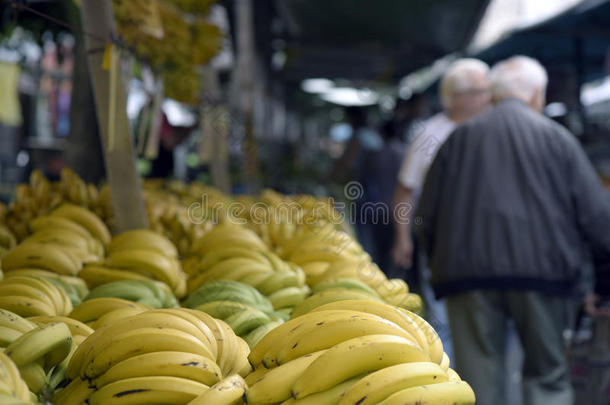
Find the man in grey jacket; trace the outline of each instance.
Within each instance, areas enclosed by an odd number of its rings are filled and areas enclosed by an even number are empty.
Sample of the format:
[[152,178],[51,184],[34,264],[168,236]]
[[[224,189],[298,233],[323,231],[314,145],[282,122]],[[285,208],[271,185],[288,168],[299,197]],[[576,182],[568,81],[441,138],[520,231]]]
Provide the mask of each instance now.
[[492,69],[490,77],[494,108],[458,127],[439,151],[427,175],[418,210],[418,235],[430,259],[433,286],[438,296],[446,296],[449,320],[454,346],[456,369],[473,387],[477,396],[477,405],[504,405],[504,350],[508,319],[513,319],[525,353],[523,372],[524,399],[526,404],[567,405],[573,401],[562,333],[566,326],[569,300],[590,248],[607,252],[610,248],[610,200],[593,168],[575,138],[565,129],[542,115],[547,79],[546,70],[532,58],[518,56],[499,63]]

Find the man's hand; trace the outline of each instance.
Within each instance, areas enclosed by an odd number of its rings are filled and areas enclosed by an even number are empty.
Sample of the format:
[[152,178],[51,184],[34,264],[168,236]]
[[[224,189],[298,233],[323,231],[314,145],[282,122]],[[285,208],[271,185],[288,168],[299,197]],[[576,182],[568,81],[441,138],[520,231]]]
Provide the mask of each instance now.
[[592,293],[588,293],[585,297],[584,301],[586,313],[593,317],[604,316],[610,316],[610,308],[606,307],[600,308],[598,305],[601,298],[596,294]]
[[392,256],[395,264],[402,268],[409,268],[412,266],[413,252],[413,244],[410,236],[401,238],[397,238],[392,249]]

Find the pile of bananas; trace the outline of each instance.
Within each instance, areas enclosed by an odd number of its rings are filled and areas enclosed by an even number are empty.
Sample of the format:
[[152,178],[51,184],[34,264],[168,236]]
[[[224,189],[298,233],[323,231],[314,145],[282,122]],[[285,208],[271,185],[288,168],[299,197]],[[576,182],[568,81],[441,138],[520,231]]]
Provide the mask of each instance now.
[[327,304],[281,325],[266,335],[252,350],[249,357],[255,369],[247,379],[249,387],[246,393],[246,402],[254,404],[378,404],[432,403],[447,404],[475,404],[474,392],[449,366],[449,362],[438,336],[430,326],[416,314],[377,301],[363,300],[346,300]]
[[178,253],[175,246],[164,236],[152,231],[143,229],[124,232],[112,238],[107,247],[107,256],[103,263],[92,263],[85,266],[80,273],[80,277],[84,279],[90,288],[94,288],[100,285],[123,280],[157,280],[167,285],[177,297],[182,298],[186,293],[186,276],[182,270],[178,257]]
[[270,301],[257,290],[249,285],[229,280],[220,280],[205,284],[193,293],[184,303],[185,307],[193,308],[206,313],[215,318],[224,320],[233,330],[235,334],[241,337],[252,347],[267,333],[277,326],[283,323],[287,316],[282,313],[275,312]]
[[[4,353],[14,364],[18,369],[19,375],[26,384],[28,390],[33,394],[27,393],[27,400],[22,387],[17,387],[14,396],[26,401],[31,400],[35,402],[37,397],[44,401],[55,389],[64,376],[66,366],[77,346],[73,341],[71,329],[66,323],[53,319],[49,322],[43,321],[39,324],[6,310],[0,310],[0,329],[2,333],[3,340],[1,345],[4,349]],[[21,403],[16,400],[12,402],[1,402],[4,403]],[[19,384],[13,376],[14,383]],[[85,328],[82,333],[87,333]]]
[[63,204],[46,216],[41,216],[31,221],[30,225],[33,232],[18,245],[6,253],[2,258],[2,269],[6,272],[29,268],[47,270],[58,274],[72,276],[78,274],[84,263],[99,260],[104,255],[104,245],[110,241],[110,233],[104,223],[94,214],[85,208],[71,204]]
[[104,326],[112,324],[118,320],[145,312],[153,308],[146,305],[115,297],[105,297],[101,298],[93,298],[82,303],[76,307],[69,315],[69,317],[85,324],[92,329],[96,330]]
[[[53,403],[57,405],[85,402],[89,404],[160,403],[185,404],[196,399],[193,403],[220,404],[235,403],[245,393],[246,385],[241,376],[247,375],[252,370],[247,358],[250,350],[245,341],[235,335],[227,324],[200,311],[182,308],[150,310],[120,319],[95,331],[77,348],[68,365],[66,376],[71,382],[54,394]],[[232,402],[224,402],[228,397],[232,398]]]
[[125,299],[157,309],[164,308],[171,308],[180,307],[171,290],[164,283],[154,280],[146,280],[122,280],[100,285],[92,289],[84,299],[85,301],[97,298],[110,297]]
[[23,276],[17,276],[11,275],[0,282],[0,308],[8,310],[24,317],[46,315],[44,316],[67,315],[72,311],[73,307],[69,297],[62,288],[56,286],[47,279],[41,277]]
[[28,405],[37,402],[36,398],[31,396],[28,388],[24,380],[22,379],[18,369],[12,360],[4,353],[0,352],[0,403],[9,404]]

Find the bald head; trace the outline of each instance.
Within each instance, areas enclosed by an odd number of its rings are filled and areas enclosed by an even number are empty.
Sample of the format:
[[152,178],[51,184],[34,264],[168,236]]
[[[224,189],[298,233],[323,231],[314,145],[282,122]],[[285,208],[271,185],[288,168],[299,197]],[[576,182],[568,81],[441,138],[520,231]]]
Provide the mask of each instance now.
[[460,121],[467,119],[476,114],[488,105],[490,100],[488,76],[489,69],[488,65],[479,60],[471,58],[464,58],[456,61],[451,65],[443,77],[440,84],[440,93],[442,105],[453,120]]
[[490,77],[492,94],[494,102],[498,102],[508,98],[516,98],[523,101],[539,112],[543,109],[545,101],[545,95],[548,78],[546,71],[542,65],[534,59],[524,56],[515,56],[498,63],[491,70]]

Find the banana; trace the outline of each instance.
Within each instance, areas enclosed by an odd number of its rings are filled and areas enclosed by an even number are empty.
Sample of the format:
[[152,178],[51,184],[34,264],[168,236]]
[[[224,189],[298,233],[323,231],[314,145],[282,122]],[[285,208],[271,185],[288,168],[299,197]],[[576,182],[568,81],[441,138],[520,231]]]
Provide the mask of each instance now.
[[258,285],[256,287],[260,292],[266,295],[269,295],[275,292],[284,288],[293,287],[300,287],[299,280],[297,273],[290,272],[288,273],[275,273],[269,276],[269,278]]
[[23,400],[19,398],[17,398],[11,395],[5,394],[0,392],[0,402],[4,405],[33,405],[31,404],[33,403],[28,400]]
[[349,278],[338,278],[334,279],[329,279],[315,285],[316,286],[312,290],[314,294],[328,289],[338,288],[351,289],[363,291],[374,297],[378,298],[379,294],[365,283],[357,279]]
[[414,313],[409,311],[402,308],[397,309],[406,315],[416,323],[424,333],[426,337],[428,344],[429,350],[428,350],[431,360],[437,364],[441,364],[444,352],[442,342],[439,336],[432,326],[420,316]]
[[442,360],[441,361],[440,366],[446,373],[449,368],[450,366],[450,359],[446,353],[447,352],[443,352]]
[[227,259],[237,257],[249,258],[254,261],[260,262],[262,264],[267,264],[268,262],[265,256],[258,251],[253,250],[240,247],[225,247],[220,249],[211,251],[200,260],[197,266],[199,272],[206,270],[212,267],[216,264]]
[[41,301],[40,301],[23,296],[0,296],[0,308],[13,312],[21,316],[26,317],[42,315],[55,315],[57,314],[54,308]]
[[37,231],[24,240],[23,242],[31,241],[45,244],[46,243],[55,244],[72,247],[84,251],[89,251],[90,247],[89,239],[83,237],[77,233],[67,229],[55,228],[48,228]]
[[243,339],[236,336],[235,340],[239,349],[237,354],[234,358],[233,364],[231,369],[226,375],[238,374],[239,376],[244,377],[248,375],[252,371],[252,367],[248,360],[248,356],[250,351],[250,348],[247,342]]
[[92,234],[87,229],[76,222],[66,218],[58,216],[46,215],[48,216],[40,216],[34,219],[30,223],[30,228],[34,233],[45,229],[67,229],[79,235],[84,238],[93,238]]
[[309,294],[309,289],[305,286],[303,287],[291,287],[285,288],[278,290],[271,294],[267,297],[271,302],[275,310],[282,308],[289,307],[295,307],[304,301]]
[[77,223],[89,231],[91,235],[101,241],[106,246],[111,240],[110,232],[104,223],[97,216],[87,209],[73,204],[63,204],[53,212],[52,215],[69,219]]
[[255,309],[255,308],[247,304],[239,302],[226,300],[219,300],[210,302],[197,306],[195,309],[206,313],[213,317],[220,319],[225,319],[234,314],[250,309]]
[[0,325],[0,348],[6,347],[7,346],[22,335],[20,331],[3,326]]
[[286,404],[297,405],[336,405],[339,400],[341,399],[345,392],[355,385],[362,377],[358,376],[345,381],[327,390],[315,393],[300,399],[296,399],[292,398],[282,403],[282,405]]
[[238,280],[235,280],[242,283],[247,284],[254,287],[258,285],[264,281],[268,278],[270,274],[267,272],[258,273],[254,272],[256,273],[251,273],[246,275]]
[[143,305],[119,298],[107,297],[104,298],[98,298],[85,301],[75,308],[73,310],[69,315],[69,317],[84,323],[87,323],[95,321],[103,315],[113,310],[126,307],[146,309],[148,308]]
[[95,385],[99,388],[113,382],[129,378],[159,375],[186,378],[210,386],[221,380],[221,371],[214,361],[202,356],[191,353],[168,351],[159,351],[135,356],[122,361],[112,367],[94,381]]
[[231,258],[218,263],[211,268],[203,272],[192,275],[189,281],[189,293],[194,291],[204,284],[214,281],[223,279],[230,280],[234,280],[254,274],[264,274],[262,273],[274,274],[271,268],[267,265],[254,260],[239,257],[237,258]]
[[47,382],[46,373],[42,366],[36,362],[33,362],[19,367],[19,370],[21,377],[26,383],[30,391],[36,394],[40,393],[42,389]]
[[3,376],[6,375],[4,378],[10,386],[16,397],[24,401],[28,401],[30,397],[28,388],[25,382],[21,377],[19,371],[17,367],[11,359],[4,353],[0,351],[0,372]]
[[185,404],[207,391],[209,387],[203,384],[187,379],[177,377],[163,376],[147,376],[143,377],[135,377],[113,382],[93,392],[89,398],[89,405],[138,404],[173,404],[180,405]]
[[2,257],[2,270],[7,271],[22,268],[36,268],[45,269],[59,274],[68,275],[74,275],[78,273],[80,268],[68,255],[64,250],[58,249],[46,244],[32,242],[27,243],[23,243],[12,249]]
[[346,380],[358,375],[378,370],[390,366],[401,363],[419,361],[429,361],[429,357],[415,344],[410,340],[397,336],[380,334],[374,335],[362,336],[347,340],[334,346],[317,358],[302,374],[294,384],[292,391],[295,399],[303,398],[311,394],[326,390]]
[[91,378],[95,378],[106,372],[109,368],[122,361],[131,357],[137,353],[147,353],[159,351],[174,351],[194,353],[214,361],[213,356],[209,348],[198,339],[187,333],[176,329],[156,327],[158,328],[139,328],[107,337],[103,340],[97,342],[97,346],[84,356],[81,375]]
[[266,334],[277,327],[284,322],[280,320],[278,321],[272,321],[260,326],[249,333],[244,337],[244,339],[250,348],[254,348]]
[[250,230],[234,224],[223,224],[215,227],[192,245],[192,252],[198,252],[204,255],[227,246],[236,247],[241,247],[252,250],[263,252],[269,250],[257,234]]
[[86,404],[88,399],[95,389],[94,385],[88,381],[80,378],[75,378],[65,387],[55,392],[52,398],[52,403],[55,405],[79,405]]
[[184,308],[168,308],[161,310],[154,310],[149,312],[154,313],[160,312],[166,314],[170,314],[188,321],[200,330],[203,342],[207,344],[213,355],[215,360],[218,358],[218,344],[214,333],[208,323],[203,320],[205,319],[212,323],[217,324],[214,320],[206,314],[201,313],[200,311]]
[[337,405],[369,405],[376,404],[398,391],[408,388],[423,385],[439,383],[448,381],[448,378],[444,371],[436,364],[431,362],[414,362],[410,363],[404,363],[384,368],[370,374],[363,378],[347,390]]
[[328,289],[309,297],[295,308],[292,314],[294,318],[309,312],[322,305],[332,302],[344,300],[364,299],[373,300],[377,299],[363,291],[350,289],[338,288],[336,289]]
[[117,321],[137,315],[147,311],[147,309],[140,307],[126,307],[124,308],[118,308],[108,312],[99,317],[96,321],[89,323],[90,328],[96,330],[106,326],[114,325]]
[[[18,285],[22,287],[27,286],[35,289],[40,292],[38,294],[28,295],[31,298],[40,300],[52,307],[56,314],[63,315],[72,311],[72,304],[63,290],[55,285],[47,279],[40,277],[18,276],[14,276],[0,283],[0,285],[16,287]],[[46,297],[41,300],[39,297]]]
[[231,280],[219,280],[204,285],[199,288],[193,293],[189,297],[184,303],[185,307],[195,308],[203,304],[214,301],[225,300],[244,303],[261,310],[265,312],[269,312],[273,311],[273,307],[268,299],[251,286],[243,283]]
[[114,297],[136,302],[143,298],[156,298],[156,296],[149,285],[139,280],[125,280],[123,281],[118,281],[105,284],[93,288],[84,300],[85,301],[95,298],[108,297]]
[[219,351],[217,362],[223,372],[223,376],[228,376],[236,363],[236,359],[240,354],[240,348],[237,344],[235,335],[230,326],[223,321],[218,319],[214,319],[221,333],[222,338],[216,340],[222,343],[219,348],[222,346],[222,350]]
[[266,374],[270,371],[270,370],[263,367],[260,367],[255,369],[251,372],[244,378],[249,388],[250,387],[251,387],[256,383]]
[[290,330],[286,333],[282,340],[264,356],[264,364],[268,366],[280,364],[308,353],[329,348],[346,340],[372,334],[384,334],[397,336],[412,341],[416,341],[410,334],[394,323],[376,315],[353,311],[347,311],[347,315],[343,313],[332,313],[336,311],[320,311],[318,316],[307,322],[299,328]]
[[446,370],[446,373],[448,377],[449,381],[458,381],[456,382],[462,381],[460,377],[456,371],[451,368],[450,368]]
[[251,308],[234,314],[226,318],[224,321],[228,323],[231,327],[236,335],[240,336],[245,335],[257,328],[271,321],[271,319],[263,312],[257,309]]
[[0,326],[8,328],[17,331],[21,334],[25,333],[35,328],[37,326],[30,321],[8,310],[0,309]]
[[405,294],[409,293],[409,288],[407,284],[404,280],[397,278],[386,280],[377,287],[377,291],[383,298],[399,294]]
[[156,252],[148,250],[137,250],[129,250],[114,252],[106,259],[106,264],[111,267],[126,269],[145,275],[150,274],[156,279],[162,281],[175,290],[179,283],[180,276],[173,262],[165,256]]
[[168,257],[174,258],[178,257],[178,252],[174,244],[161,234],[147,229],[137,229],[124,232],[112,238],[107,250],[111,254],[114,252],[125,250],[142,249],[155,251]]
[[62,316],[38,316],[36,317],[27,318],[29,321],[39,325],[45,325],[50,323],[61,322],[65,323],[68,327],[73,338],[77,336],[82,336],[87,337],[95,331],[85,324],[77,320],[68,317]]
[[45,366],[49,368],[57,364],[67,356],[70,351],[72,344],[72,339],[69,328],[66,324],[58,322],[38,327],[24,334],[19,338],[6,347],[5,353],[14,361],[18,368],[44,357],[45,361]]
[[270,370],[262,376],[252,385],[248,389],[246,393],[246,398],[248,403],[274,403],[284,401],[291,397],[291,390],[294,384],[303,373],[317,358],[323,354],[326,350],[316,352],[307,354]]
[[238,405],[246,391],[247,386],[243,378],[238,375],[233,375],[224,379],[213,386],[211,388],[187,404],[192,405],[208,405],[212,404],[217,405]]
[[149,280],[149,278],[143,275],[127,270],[109,268],[98,264],[86,264],[79,273],[78,276],[85,281],[87,286],[91,289],[103,284],[124,280]]
[[312,312],[327,310],[351,310],[364,312],[374,314],[395,323],[413,336],[416,340],[418,344],[425,352],[429,353],[429,346],[426,334],[418,324],[418,323],[398,309],[390,305],[381,302],[368,300],[344,300],[334,302],[315,308]]
[[49,296],[45,294],[40,290],[25,284],[21,284],[17,283],[13,284],[8,284],[4,282],[0,282],[0,295],[8,297],[10,296],[17,297],[21,296],[26,297],[34,300],[39,301],[52,308],[57,313],[57,309],[54,303]]
[[432,405],[442,405],[446,404],[459,405],[471,405],[475,404],[475,395],[472,389],[466,382],[462,381],[456,382],[449,381],[436,384],[423,385],[404,389],[395,393],[383,401],[378,403],[381,405],[400,405],[408,403]]

